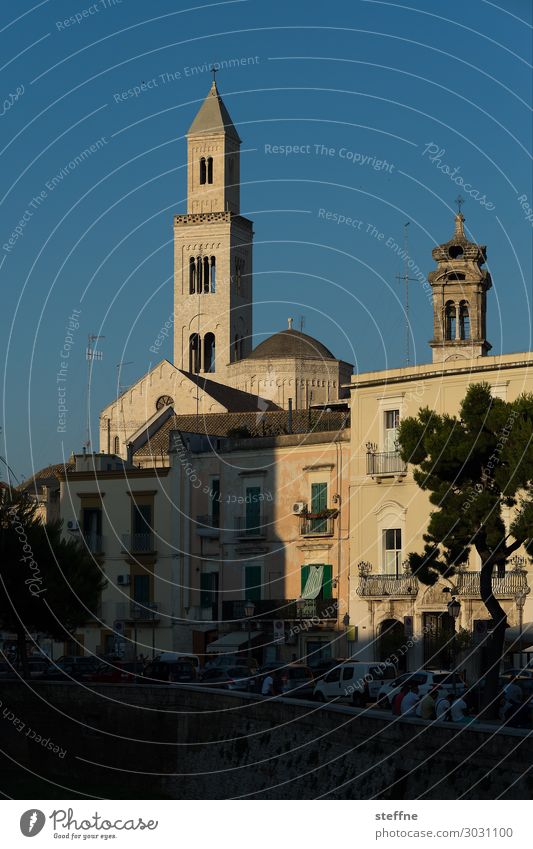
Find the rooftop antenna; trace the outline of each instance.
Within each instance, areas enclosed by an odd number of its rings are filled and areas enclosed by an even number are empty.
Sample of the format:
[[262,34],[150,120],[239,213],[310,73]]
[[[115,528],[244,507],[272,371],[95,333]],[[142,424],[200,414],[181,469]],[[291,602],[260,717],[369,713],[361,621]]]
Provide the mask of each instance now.
[[408,228],[410,223],[409,221],[404,224],[404,248],[403,252],[404,268],[403,272],[396,275],[397,280],[404,283],[404,310],[406,327],[405,348],[405,365],[410,366],[410,332],[409,309],[409,282],[417,282],[417,279],[409,277],[409,268],[408,263],[410,259],[408,245]]
[[300,315],[299,321],[300,327],[300,332],[303,332],[305,324],[305,317],[304,315]]
[[88,346],[86,350],[87,372],[87,392],[86,405],[87,427],[87,438],[84,446],[89,450],[91,445],[90,436],[90,393],[92,373],[92,363],[95,361],[101,361],[103,358],[103,351],[97,351],[94,345],[97,340],[105,338],[105,336],[92,334],[88,334]]
[[117,374],[117,398],[129,387],[120,383],[121,369],[126,366],[134,363],[134,361],[123,361],[123,360],[116,364]]

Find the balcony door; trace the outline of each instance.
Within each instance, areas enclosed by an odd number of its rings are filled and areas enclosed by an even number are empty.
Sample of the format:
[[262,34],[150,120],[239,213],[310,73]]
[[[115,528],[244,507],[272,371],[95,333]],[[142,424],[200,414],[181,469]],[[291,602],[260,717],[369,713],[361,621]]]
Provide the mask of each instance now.
[[244,568],[244,597],[245,601],[260,601],[262,597],[262,565],[246,565]]
[[246,495],[245,499],[246,505],[245,522],[246,520],[246,531],[249,533],[259,533],[260,529],[261,511],[261,487],[257,486],[246,487]]
[[390,453],[397,451],[399,420],[399,410],[397,409],[384,411],[384,451]]
[[[327,509],[327,490],[328,486],[326,482],[320,482],[311,484],[311,513],[313,517],[323,512]],[[327,519],[323,518],[311,518],[310,522],[311,528],[311,532],[316,533],[325,533],[327,525]]]
[[200,580],[200,602],[202,609],[209,610],[211,619],[218,620],[218,604],[219,582],[219,576],[218,572],[201,573]]

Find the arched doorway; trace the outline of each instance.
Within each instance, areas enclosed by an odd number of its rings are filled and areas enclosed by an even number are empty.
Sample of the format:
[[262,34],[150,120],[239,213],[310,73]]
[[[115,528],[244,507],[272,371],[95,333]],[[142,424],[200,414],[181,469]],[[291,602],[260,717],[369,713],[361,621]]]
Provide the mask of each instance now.
[[392,655],[396,654],[398,658],[398,667],[400,672],[406,671],[406,659],[407,653],[397,654],[398,650],[405,644],[406,640],[404,624],[398,620],[394,619],[386,619],[379,625],[378,638],[378,658],[380,662],[390,660]]
[[424,652],[424,664],[429,668],[452,669],[455,623],[452,617],[446,612],[428,612],[423,614]]

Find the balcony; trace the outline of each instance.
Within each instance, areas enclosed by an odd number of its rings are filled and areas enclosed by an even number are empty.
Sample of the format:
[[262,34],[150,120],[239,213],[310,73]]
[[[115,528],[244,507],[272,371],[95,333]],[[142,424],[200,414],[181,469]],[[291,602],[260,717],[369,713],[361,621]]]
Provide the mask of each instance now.
[[122,534],[122,544],[125,551],[131,554],[150,554],[155,553],[154,544],[154,535],[148,532],[146,533]]
[[250,518],[245,516],[235,518],[235,535],[237,539],[256,539],[265,538],[267,535],[268,524],[266,515],[261,514],[259,517]]
[[304,515],[300,517],[300,535],[307,537],[317,537],[332,536],[334,532],[334,519],[337,514],[336,510],[334,515],[330,515],[326,517],[315,517],[311,515]]
[[418,590],[418,582],[417,578],[411,575],[397,576],[393,574],[375,574],[377,575],[360,576],[360,582],[357,590],[357,594],[362,597],[416,597]]
[[151,622],[160,620],[160,604],[151,602],[138,602],[133,601],[129,602],[120,602],[116,604],[116,619],[134,622]]
[[402,460],[398,451],[377,452],[373,451],[367,451],[367,475],[377,478],[396,476],[404,476],[407,472],[407,464]]
[[196,517],[196,533],[201,537],[215,539],[220,536],[220,521],[219,516],[200,515]]
[[[308,599],[300,601],[290,599],[288,600],[254,600],[255,611],[252,621],[262,621],[316,619],[320,621],[337,621],[338,603],[336,599]],[[230,600],[222,602],[222,617],[224,621],[238,620],[245,621],[244,608],[245,600]]]
[[83,534],[83,541],[89,551],[93,554],[102,554],[104,550],[104,539],[101,535],[92,533]]
[[[514,598],[517,594],[525,591],[529,591],[526,572],[523,570],[511,571],[500,577],[493,575],[492,582],[493,593],[495,597]],[[480,571],[461,573],[455,580],[460,596],[467,597],[480,598]]]

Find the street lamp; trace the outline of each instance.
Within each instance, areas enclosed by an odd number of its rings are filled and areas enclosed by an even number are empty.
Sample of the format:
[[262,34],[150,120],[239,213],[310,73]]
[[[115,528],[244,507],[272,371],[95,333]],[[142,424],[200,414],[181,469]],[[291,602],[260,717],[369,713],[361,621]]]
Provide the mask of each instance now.
[[519,591],[515,596],[515,601],[517,608],[518,612],[519,628],[519,660],[520,668],[522,669],[523,660],[522,651],[522,642],[523,620],[523,612],[526,599],[527,593],[526,591]]
[[452,671],[453,687],[454,698],[456,694],[456,688],[457,672],[456,668],[457,664],[456,657],[456,623],[461,611],[461,605],[454,595],[447,606],[449,615],[453,618],[454,622],[453,652],[453,669]]
[[253,602],[247,599],[244,604],[244,615],[247,620],[248,630],[248,658],[252,657],[251,656],[251,618],[253,617],[255,610],[255,606]]

